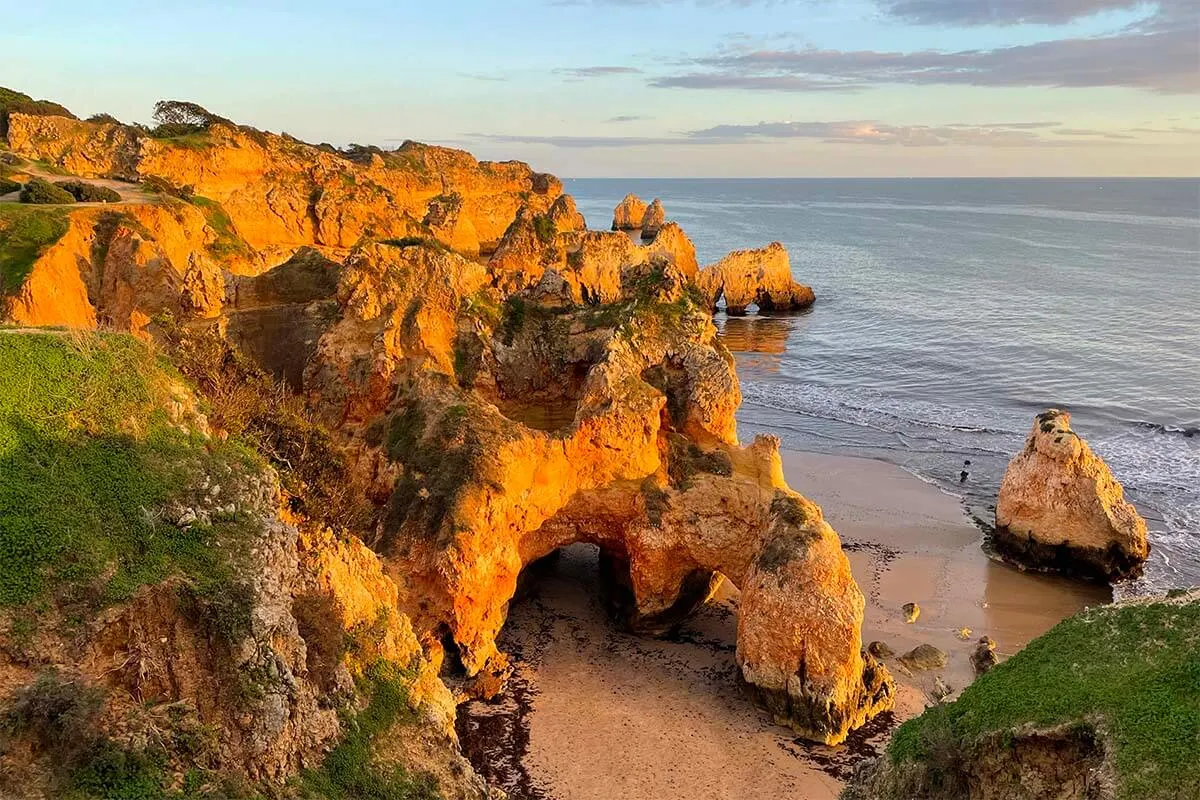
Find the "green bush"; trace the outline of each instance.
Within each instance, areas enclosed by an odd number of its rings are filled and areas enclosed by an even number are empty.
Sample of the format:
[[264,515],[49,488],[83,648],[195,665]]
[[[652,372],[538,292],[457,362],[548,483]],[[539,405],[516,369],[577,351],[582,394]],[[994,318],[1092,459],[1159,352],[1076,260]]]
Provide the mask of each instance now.
[[17,191],[22,188],[22,184],[7,178],[0,177],[0,195],[5,195]]
[[100,202],[111,203],[120,202],[121,198],[120,194],[113,189],[76,180],[56,182],[57,187],[69,193],[79,202]]
[[76,202],[76,198],[68,192],[44,180],[38,178],[34,178],[24,185],[19,197],[20,202],[28,204],[70,204]]
[[430,775],[413,776],[399,764],[384,766],[374,758],[375,740],[384,735],[394,726],[412,721],[413,714],[408,705],[406,683],[413,677],[392,663],[381,661],[372,666],[364,677],[361,689],[371,697],[369,705],[358,714],[343,721],[345,734],[338,746],[329,753],[320,769],[307,771],[301,780],[301,796],[307,800],[433,800],[440,797],[435,779]]

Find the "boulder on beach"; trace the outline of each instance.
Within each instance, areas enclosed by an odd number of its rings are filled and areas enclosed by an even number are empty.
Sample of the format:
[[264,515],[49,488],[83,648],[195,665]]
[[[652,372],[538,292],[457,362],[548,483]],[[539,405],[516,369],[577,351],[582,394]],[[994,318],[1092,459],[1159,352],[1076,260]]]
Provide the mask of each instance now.
[[640,226],[641,228],[641,238],[644,240],[654,239],[665,224],[665,211],[661,202],[658,198],[655,198],[647,208],[643,215]]
[[934,646],[929,644],[922,644],[899,657],[900,662],[910,669],[916,671],[936,669],[943,667],[947,664],[948,660],[947,654]]
[[1000,487],[993,544],[1000,554],[1025,567],[1109,581],[1137,575],[1149,552],[1146,525],[1103,460],[1070,428],[1070,414],[1053,408],[1036,416],[1024,449],[1011,460]]
[[914,623],[920,616],[921,610],[918,604],[911,602],[903,605],[901,610],[903,612],[906,623]]
[[976,648],[971,657],[972,667],[977,675],[981,675],[987,672],[998,663],[998,657],[996,653],[996,642],[987,636],[983,636],[979,640]]
[[636,230],[641,226],[647,210],[647,204],[639,198],[636,194],[630,193],[615,207],[612,225],[612,230]]

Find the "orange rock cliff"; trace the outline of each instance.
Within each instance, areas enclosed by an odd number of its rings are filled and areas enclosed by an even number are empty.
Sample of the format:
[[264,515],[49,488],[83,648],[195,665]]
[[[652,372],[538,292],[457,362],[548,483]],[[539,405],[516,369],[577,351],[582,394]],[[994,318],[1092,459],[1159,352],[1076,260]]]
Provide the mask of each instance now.
[[[807,738],[834,744],[893,703],[893,684],[885,668],[861,648],[864,601],[839,540],[816,505],[787,486],[773,436],[739,444],[734,416],[741,398],[732,357],[717,337],[710,313],[723,297],[731,313],[807,307],[813,291],[793,281],[783,245],[738,252],[704,269],[683,229],[630,195],[616,211],[613,228],[642,227],[643,244],[621,231],[590,231],[558,179],[517,162],[479,162],[465,152],[408,142],[395,151],[338,151],[220,122],[185,137],[161,138],[118,124],[12,112],[7,119],[7,145],[32,174],[47,167],[85,178],[123,180],[121,203],[56,207],[63,233],[42,246],[16,284],[0,292],[4,319],[21,325],[116,329],[154,340],[170,329],[220,337],[303,399],[347,459],[347,481],[365,487],[366,513],[343,521],[352,538],[335,540],[326,533],[288,534],[303,567],[292,593],[336,598],[345,629],[368,623],[380,604],[395,610],[398,628],[390,648],[427,666],[426,697],[449,696],[433,672],[469,692],[490,694],[507,675],[507,660],[495,645],[522,569],[570,542],[599,545],[608,600],[623,622],[648,633],[667,631],[708,598],[720,579],[728,579],[742,591],[736,659],[743,677],[777,718]],[[254,773],[276,777],[304,759],[287,752]]]

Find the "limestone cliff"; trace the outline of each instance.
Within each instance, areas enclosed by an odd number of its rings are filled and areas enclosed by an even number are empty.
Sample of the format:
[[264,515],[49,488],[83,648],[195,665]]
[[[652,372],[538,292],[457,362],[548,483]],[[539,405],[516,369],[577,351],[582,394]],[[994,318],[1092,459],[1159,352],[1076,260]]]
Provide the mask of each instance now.
[[0,526],[7,544],[0,556],[0,712],[5,722],[0,738],[0,793],[7,797],[149,797],[180,788],[197,796],[245,796],[255,786],[281,797],[295,797],[299,775],[307,798],[325,796],[323,787],[345,784],[324,757],[354,747],[356,716],[371,708],[377,718],[382,695],[396,702],[378,733],[392,740],[441,743],[403,761],[404,779],[384,756],[358,761],[354,769],[432,787],[446,797],[484,799],[488,789],[457,753],[451,696],[422,650],[378,557],[355,538],[330,532],[285,510],[276,474],[239,442],[212,428],[191,391],[147,349],[126,336],[15,332],[0,334],[0,371],[20,395],[0,389]]
[[[222,122],[185,137],[157,139],[138,128],[13,114],[8,139],[13,151],[85,175],[120,176],[157,192],[143,201],[59,211],[64,231],[35,247],[20,285],[6,297],[8,318],[25,323],[116,328],[158,340],[221,413],[223,427],[254,433],[262,451],[288,478],[290,501],[316,529],[294,531],[299,568],[287,591],[330,606],[317,616],[359,631],[370,612],[367,593],[406,619],[427,663],[468,692],[489,693],[502,686],[507,661],[495,645],[522,568],[564,545],[587,540],[603,550],[606,592],[618,617],[637,630],[667,631],[706,598],[717,581],[727,577],[743,590],[736,659],[742,675],[779,720],[809,738],[834,744],[893,702],[889,673],[861,648],[863,601],[837,537],[815,505],[786,486],[774,438],[739,444],[734,416],[741,397],[732,358],[717,338],[710,311],[721,296],[736,314],[752,301],[765,310],[800,307],[812,297],[793,281],[782,245],[732,255],[701,272],[692,243],[678,226],[651,213],[652,237],[638,245],[624,232],[590,231],[557,180],[518,163],[484,164],[459,151],[408,143],[394,151],[334,151]],[[300,443],[289,440],[268,408],[295,402],[304,408],[289,423],[307,432]],[[305,764],[316,742],[310,740],[270,775]],[[384,639],[412,644],[401,622]],[[330,523],[347,529],[353,540],[320,533]],[[243,367],[246,360],[280,380],[279,386]],[[366,567],[377,552],[382,575]],[[429,678],[429,697],[445,697]],[[346,670],[364,667],[347,655]]]
[[1000,487],[993,544],[1003,554],[1027,566],[1113,580],[1138,573],[1149,552],[1146,524],[1131,503],[1125,500],[1122,487],[1106,465],[1070,427],[1070,414],[1053,408],[1036,417],[1024,449],[1011,460]]

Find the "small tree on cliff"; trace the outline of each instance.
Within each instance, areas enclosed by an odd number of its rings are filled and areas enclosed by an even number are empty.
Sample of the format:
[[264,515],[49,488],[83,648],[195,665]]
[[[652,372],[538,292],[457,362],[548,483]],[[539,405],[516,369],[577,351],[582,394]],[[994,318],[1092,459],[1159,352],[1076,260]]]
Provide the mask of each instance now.
[[171,138],[205,131],[215,124],[234,125],[231,121],[210,112],[198,104],[185,101],[171,100],[163,100],[156,102],[153,117],[158,126],[150,133],[156,138]]

